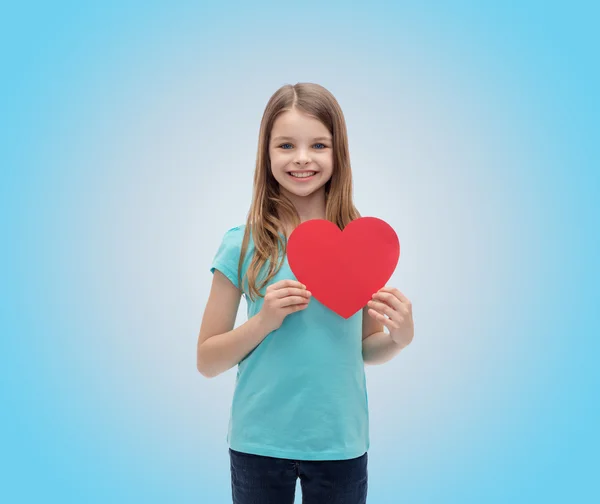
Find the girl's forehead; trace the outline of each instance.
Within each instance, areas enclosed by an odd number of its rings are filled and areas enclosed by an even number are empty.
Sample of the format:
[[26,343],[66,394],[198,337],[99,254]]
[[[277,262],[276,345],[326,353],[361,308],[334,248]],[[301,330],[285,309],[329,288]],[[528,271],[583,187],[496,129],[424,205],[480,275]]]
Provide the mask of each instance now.
[[304,114],[296,113],[294,116],[294,111],[287,111],[281,115],[278,116],[273,125],[272,131],[273,135],[291,136],[296,135],[300,136],[307,135],[307,136],[316,134],[321,135],[326,138],[330,136],[326,126],[322,122],[315,118]]
[[292,124],[307,123],[305,124],[314,123],[320,123],[320,121],[314,117],[298,111],[293,110],[291,111],[286,111],[280,114],[276,119],[274,124]]

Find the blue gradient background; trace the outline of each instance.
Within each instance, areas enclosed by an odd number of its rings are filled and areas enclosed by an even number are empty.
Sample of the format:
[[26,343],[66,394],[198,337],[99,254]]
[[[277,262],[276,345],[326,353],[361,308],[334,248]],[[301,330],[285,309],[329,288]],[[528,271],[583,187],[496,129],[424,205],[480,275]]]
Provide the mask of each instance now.
[[[320,82],[337,96],[347,118],[357,206],[362,214],[386,219],[399,233],[403,254],[391,282],[414,302],[415,342],[387,365],[367,367],[371,418],[369,503],[412,503],[599,502],[598,473],[599,382],[598,229],[600,187],[598,145],[598,10],[590,3],[521,2],[518,6],[472,2],[402,4],[284,3],[105,2],[88,5],[71,2],[5,4],[0,14],[2,225],[0,500],[12,503],[223,503],[231,501],[226,433],[235,369],[209,381],[196,372],[195,356],[197,335],[211,282],[209,266],[225,229],[244,222],[249,205],[260,118],[269,96],[283,83]],[[237,323],[245,321],[243,302]]]

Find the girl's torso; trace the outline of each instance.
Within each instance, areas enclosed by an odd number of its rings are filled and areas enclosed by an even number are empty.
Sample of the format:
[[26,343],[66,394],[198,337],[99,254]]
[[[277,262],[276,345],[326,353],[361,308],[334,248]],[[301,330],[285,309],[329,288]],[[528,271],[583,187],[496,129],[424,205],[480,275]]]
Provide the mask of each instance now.
[[[239,363],[227,437],[231,449],[248,453],[301,460],[326,460],[355,458],[365,453],[369,447],[368,397],[362,352],[362,310],[346,320],[330,310],[312,297],[306,309],[288,315],[278,329],[268,334],[262,342]],[[237,243],[237,260],[245,226],[239,226],[228,231],[225,238],[234,249],[230,255],[232,259],[236,257],[235,250]],[[296,279],[285,257],[282,267],[268,284],[285,279]],[[248,319],[259,313],[264,299],[260,297],[253,302],[246,295]],[[250,263],[254,246],[250,239],[242,271],[242,277]],[[221,259],[212,266],[220,267],[226,254],[221,253]]]

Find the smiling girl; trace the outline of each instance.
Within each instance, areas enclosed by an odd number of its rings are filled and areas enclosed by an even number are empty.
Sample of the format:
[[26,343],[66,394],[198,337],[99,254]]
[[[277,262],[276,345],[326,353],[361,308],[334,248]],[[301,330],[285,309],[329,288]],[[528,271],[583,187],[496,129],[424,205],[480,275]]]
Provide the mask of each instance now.
[[[295,278],[286,260],[287,239],[298,224],[313,219],[328,219],[341,229],[360,216],[352,200],[352,178],[345,121],[338,102],[329,91],[317,84],[303,83],[283,86],[269,100],[261,121],[251,207],[245,224],[227,230],[211,265],[213,280],[198,338],[197,368],[205,377],[213,377],[238,365],[227,439],[229,446],[233,504],[264,503],[293,504],[297,479],[300,478],[304,504],[331,503],[365,504],[368,482],[369,421],[365,363],[376,364],[390,360],[412,341],[414,332],[411,302],[396,288],[382,287],[365,308],[346,320],[325,307]],[[242,294],[246,298],[248,321],[234,329],[236,316]]]

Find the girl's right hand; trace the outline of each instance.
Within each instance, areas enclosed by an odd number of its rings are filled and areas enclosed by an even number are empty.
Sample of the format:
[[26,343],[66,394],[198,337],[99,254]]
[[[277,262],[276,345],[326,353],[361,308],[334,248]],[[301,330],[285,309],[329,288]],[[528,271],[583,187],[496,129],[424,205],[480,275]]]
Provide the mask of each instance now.
[[284,279],[268,286],[265,293],[264,302],[258,314],[266,326],[269,332],[278,329],[287,315],[305,309],[308,305],[311,295],[304,285],[295,280],[288,279]]

